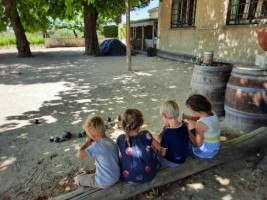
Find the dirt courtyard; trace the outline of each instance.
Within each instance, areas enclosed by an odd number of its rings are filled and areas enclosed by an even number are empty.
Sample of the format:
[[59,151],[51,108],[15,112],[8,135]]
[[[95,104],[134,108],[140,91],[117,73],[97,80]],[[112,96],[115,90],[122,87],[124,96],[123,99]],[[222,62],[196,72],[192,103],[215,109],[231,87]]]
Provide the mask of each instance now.
[[[0,199],[11,200],[32,199],[45,200],[74,190],[79,187],[73,185],[73,177],[79,173],[94,168],[94,162],[89,159],[78,160],[75,154],[86,138],[77,138],[75,134],[82,130],[82,125],[89,115],[101,115],[105,120],[110,117],[114,120],[123,113],[126,108],[136,108],[141,110],[145,118],[144,128],[155,134],[162,130],[163,121],[159,113],[159,108],[162,102],[167,99],[174,99],[178,104],[181,112],[189,114],[185,104],[189,91],[194,64],[181,62],[155,57],[148,57],[138,54],[132,57],[132,72],[127,71],[126,57],[101,57],[83,56],[84,48],[56,48],[52,49],[36,48],[31,49],[34,56],[30,58],[16,58],[17,49],[0,49]],[[267,175],[255,167],[260,158],[259,154],[210,169],[170,184],[163,195],[158,199],[216,199],[227,200],[236,199],[245,200],[249,199],[262,200],[267,199]],[[59,143],[49,142],[49,136],[61,136],[63,131],[69,131],[74,135],[70,140]],[[121,134],[121,130],[112,127],[107,130],[107,134],[114,140]],[[136,199],[146,198],[139,194]],[[35,124],[35,120],[39,120],[40,124]]]

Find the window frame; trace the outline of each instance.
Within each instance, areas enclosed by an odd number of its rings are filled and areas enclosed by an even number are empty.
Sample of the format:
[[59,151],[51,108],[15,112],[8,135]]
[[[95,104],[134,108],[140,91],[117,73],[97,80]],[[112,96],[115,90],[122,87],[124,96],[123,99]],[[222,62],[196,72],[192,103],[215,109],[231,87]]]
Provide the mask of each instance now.
[[267,0],[229,0],[228,8],[227,13],[226,24],[227,26],[240,25],[261,24],[267,24]]
[[[196,9],[197,5],[197,0],[174,0],[172,1],[171,14],[171,28],[194,28],[195,26]],[[186,7],[184,7],[185,5],[186,3]],[[176,11],[177,13],[174,12]]]

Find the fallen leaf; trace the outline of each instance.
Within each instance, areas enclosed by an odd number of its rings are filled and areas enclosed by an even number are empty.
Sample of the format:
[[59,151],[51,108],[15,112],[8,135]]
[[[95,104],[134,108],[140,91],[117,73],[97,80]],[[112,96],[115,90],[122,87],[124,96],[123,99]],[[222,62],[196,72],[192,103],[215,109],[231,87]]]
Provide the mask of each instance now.
[[251,185],[247,187],[252,191],[254,191],[256,187]]

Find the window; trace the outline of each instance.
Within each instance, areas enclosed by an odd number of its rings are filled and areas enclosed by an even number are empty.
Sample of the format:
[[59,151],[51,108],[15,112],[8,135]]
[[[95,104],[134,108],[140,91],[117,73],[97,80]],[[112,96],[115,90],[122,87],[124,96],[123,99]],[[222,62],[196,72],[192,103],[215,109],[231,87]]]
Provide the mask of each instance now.
[[171,28],[179,28],[194,27],[195,23],[196,4],[197,0],[173,0],[172,5]]
[[246,24],[257,24],[262,23],[266,24],[267,22],[267,0],[230,0],[229,2],[229,6],[227,18],[227,25]]

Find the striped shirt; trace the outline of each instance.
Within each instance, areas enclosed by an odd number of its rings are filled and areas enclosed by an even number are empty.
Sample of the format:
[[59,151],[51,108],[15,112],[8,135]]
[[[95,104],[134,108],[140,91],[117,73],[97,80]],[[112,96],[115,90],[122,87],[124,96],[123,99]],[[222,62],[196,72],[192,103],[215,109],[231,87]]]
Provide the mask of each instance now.
[[201,158],[211,158],[215,156],[218,153],[221,141],[220,140],[220,128],[219,121],[216,115],[214,114],[213,116],[207,117],[202,118],[197,121],[200,121],[207,125],[209,129],[207,132],[204,132],[203,139],[203,141],[200,147],[193,147],[193,151],[195,155]]

